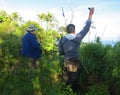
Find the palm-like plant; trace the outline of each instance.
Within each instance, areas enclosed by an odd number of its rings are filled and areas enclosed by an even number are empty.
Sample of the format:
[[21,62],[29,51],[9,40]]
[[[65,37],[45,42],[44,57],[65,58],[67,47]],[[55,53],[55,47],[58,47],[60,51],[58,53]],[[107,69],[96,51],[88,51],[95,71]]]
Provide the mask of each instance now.
[[48,12],[46,15],[45,13],[39,14],[37,15],[40,22],[41,26],[45,23],[45,24],[47,27],[47,29],[51,29],[55,26],[57,26],[58,22],[54,16],[53,15],[53,14]]

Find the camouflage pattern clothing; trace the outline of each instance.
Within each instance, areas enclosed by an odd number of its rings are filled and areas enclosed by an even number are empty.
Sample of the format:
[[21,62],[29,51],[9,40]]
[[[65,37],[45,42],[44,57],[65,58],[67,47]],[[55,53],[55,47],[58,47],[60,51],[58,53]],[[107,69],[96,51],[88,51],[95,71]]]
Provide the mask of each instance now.
[[63,80],[67,85],[71,85],[71,87],[73,90],[74,91],[78,91],[79,87],[79,82],[80,68],[80,62],[79,61],[75,59],[71,59],[67,60],[65,58],[64,62],[63,71],[63,75],[62,76]]

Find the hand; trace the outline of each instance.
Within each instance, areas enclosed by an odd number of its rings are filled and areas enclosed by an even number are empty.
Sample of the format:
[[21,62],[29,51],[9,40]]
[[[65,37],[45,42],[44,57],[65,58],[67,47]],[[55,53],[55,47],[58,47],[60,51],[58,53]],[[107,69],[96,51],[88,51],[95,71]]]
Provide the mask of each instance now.
[[90,7],[89,17],[87,18],[92,19],[92,17],[94,13],[94,7],[92,7],[91,9]]

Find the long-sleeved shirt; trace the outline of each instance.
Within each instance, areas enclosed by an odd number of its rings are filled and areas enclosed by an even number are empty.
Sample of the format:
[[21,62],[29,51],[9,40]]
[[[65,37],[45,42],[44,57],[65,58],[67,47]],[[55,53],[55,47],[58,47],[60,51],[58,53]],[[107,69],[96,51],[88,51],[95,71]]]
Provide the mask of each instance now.
[[63,36],[58,45],[58,50],[61,55],[65,55],[64,56],[65,59],[69,59],[74,58],[79,59],[79,52],[78,51],[80,47],[80,43],[81,41],[85,36],[88,32],[90,28],[91,24],[91,19],[88,19],[85,26],[79,33],[75,34],[68,34],[64,36]]
[[42,50],[41,49],[40,44],[37,40],[36,36],[33,34],[29,32],[25,34],[22,41],[22,55],[27,57],[37,59],[41,57]]

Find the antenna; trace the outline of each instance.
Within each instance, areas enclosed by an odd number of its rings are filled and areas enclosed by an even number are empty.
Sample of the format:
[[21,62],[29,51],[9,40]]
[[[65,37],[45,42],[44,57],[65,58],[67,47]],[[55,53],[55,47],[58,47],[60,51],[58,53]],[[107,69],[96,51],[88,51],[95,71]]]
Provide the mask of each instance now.
[[66,20],[63,7],[62,8],[62,16],[64,17],[65,27],[66,25]]
[[73,13],[73,11],[70,7],[71,13],[71,19],[70,23],[74,22],[73,21],[73,16],[74,18]]

